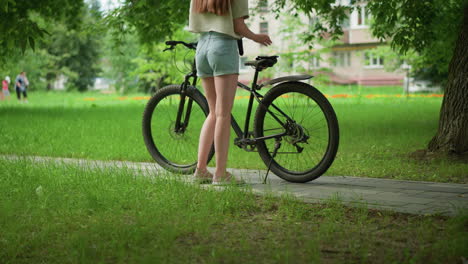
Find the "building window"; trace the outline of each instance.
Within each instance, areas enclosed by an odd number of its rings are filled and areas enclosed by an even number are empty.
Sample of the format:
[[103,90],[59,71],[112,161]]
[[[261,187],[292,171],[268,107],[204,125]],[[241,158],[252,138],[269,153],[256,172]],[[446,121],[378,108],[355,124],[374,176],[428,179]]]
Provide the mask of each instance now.
[[333,66],[338,67],[347,67],[351,66],[351,55],[349,51],[345,51],[347,52],[333,52]]
[[372,68],[380,68],[384,66],[384,60],[381,56],[368,52],[366,52],[365,55],[365,67]]
[[260,22],[260,33],[263,34],[268,34],[268,22]]
[[359,28],[368,27],[370,23],[371,17],[371,16],[366,6],[367,5],[357,5],[359,6],[355,6],[355,8],[352,12],[350,18],[350,20],[351,28],[355,27]]
[[362,5],[357,7],[357,21],[355,24],[359,26],[369,25],[370,16],[368,11],[367,10],[365,5]]
[[267,13],[268,11],[268,0],[261,0],[258,2],[258,6],[259,12],[263,13]]

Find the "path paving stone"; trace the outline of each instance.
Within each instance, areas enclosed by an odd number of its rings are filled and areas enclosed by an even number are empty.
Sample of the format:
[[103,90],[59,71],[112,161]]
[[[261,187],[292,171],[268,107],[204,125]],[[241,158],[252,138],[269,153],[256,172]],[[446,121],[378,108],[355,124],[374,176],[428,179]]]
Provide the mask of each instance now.
[[[429,214],[454,215],[468,212],[468,184],[461,184],[424,182],[356,177],[350,176],[323,176],[311,182],[300,184],[287,182],[270,173],[266,184],[262,184],[265,171],[260,170],[228,169],[234,174],[243,178],[255,193],[281,196],[285,194],[292,195],[305,202],[314,203],[327,202],[331,200],[338,200],[349,206],[362,207],[416,214]],[[149,176],[154,176],[166,171],[154,163],[127,162],[117,161],[98,161],[64,158],[4,156],[0,156],[0,158],[14,160],[23,159],[32,160],[36,162],[55,162],[69,164],[76,164],[83,167],[96,168],[114,167],[131,169],[140,175]],[[184,178],[188,180],[189,176]],[[212,186],[203,186],[207,188]]]

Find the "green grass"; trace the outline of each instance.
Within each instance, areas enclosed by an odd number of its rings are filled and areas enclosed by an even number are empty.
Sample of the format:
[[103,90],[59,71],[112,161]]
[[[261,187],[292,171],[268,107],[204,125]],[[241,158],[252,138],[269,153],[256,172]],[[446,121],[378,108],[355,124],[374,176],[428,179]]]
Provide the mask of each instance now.
[[[132,100],[141,95],[127,95],[126,100],[118,95],[106,95],[95,93],[78,94],[68,93],[31,93],[29,104],[18,104],[14,99],[10,102],[0,102],[0,153],[10,154],[51,156],[111,160],[152,161],[144,145],[141,133],[141,118],[146,100]],[[420,161],[409,158],[409,154],[425,147],[437,129],[441,98],[368,98],[361,96],[354,98],[329,98],[338,116],[340,127],[340,146],[336,160],[326,175],[345,175],[400,179],[468,183],[468,164],[448,160]],[[266,169],[257,153],[248,153],[232,145],[229,155],[228,167],[237,168]],[[346,93],[356,95],[383,93],[388,94],[397,94],[402,89],[398,87],[389,87],[387,92],[381,88],[332,87],[322,90],[327,94]],[[247,99],[240,99],[235,102],[234,115],[242,125]],[[93,97],[94,101],[86,100]]]
[[0,159],[0,263],[280,263],[458,263],[468,251],[468,216],[462,215],[452,218],[432,216],[416,216],[369,210],[365,208],[350,209],[335,200],[319,205],[303,204],[289,197],[255,196],[249,189],[227,188],[221,192],[212,188],[204,189],[161,174],[151,178],[133,175],[130,170],[116,168],[91,170],[63,164],[46,163],[42,164],[32,163],[26,160],[10,161]]

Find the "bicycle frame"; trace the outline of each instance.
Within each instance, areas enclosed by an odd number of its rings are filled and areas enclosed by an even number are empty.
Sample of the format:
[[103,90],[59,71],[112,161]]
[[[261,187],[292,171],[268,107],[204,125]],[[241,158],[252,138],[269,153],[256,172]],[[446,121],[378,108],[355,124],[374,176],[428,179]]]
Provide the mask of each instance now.
[[[235,144],[240,147],[244,147],[248,145],[254,146],[258,140],[265,140],[275,138],[279,138],[287,134],[287,132],[285,132],[267,136],[255,138],[251,137],[251,133],[249,133],[249,129],[254,99],[258,102],[260,107],[263,105],[262,100],[263,96],[257,92],[259,86],[257,83],[260,70],[256,69],[252,83],[252,88],[239,82],[237,84],[238,87],[249,92],[250,94],[248,106],[246,114],[246,118],[243,131],[233,115],[231,113],[231,125],[238,138],[235,139]],[[187,87],[190,85],[190,80],[192,77],[192,86],[196,87],[197,79],[198,81],[195,58],[192,64],[192,71],[185,76],[185,80],[181,85],[181,98],[176,119],[175,128],[175,132],[183,132],[188,125],[190,118],[191,111],[193,100],[189,98],[184,120],[181,124],[182,115],[184,111]],[[280,120],[276,115],[269,110],[266,111],[281,125],[286,128],[285,123]],[[273,104],[273,108],[284,116],[288,121],[292,119]]]
[[[259,86],[257,83],[259,71],[260,70],[256,69],[252,83],[252,88],[239,82],[237,84],[238,87],[247,91],[250,93],[249,101],[247,109],[245,122],[243,132],[238,124],[235,118],[231,114],[231,125],[235,132],[238,137],[235,142],[236,145],[240,147],[247,145],[254,145],[259,140],[264,140],[281,137],[287,134],[286,132],[276,134],[267,136],[254,138],[249,133],[250,120],[252,113],[253,103],[254,99],[259,103],[259,107],[263,106],[262,100],[263,96],[257,92]],[[285,128],[285,125],[276,115],[267,109],[267,112],[277,121]],[[273,107],[289,120],[291,120],[285,113],[278,108],[272,104]]]

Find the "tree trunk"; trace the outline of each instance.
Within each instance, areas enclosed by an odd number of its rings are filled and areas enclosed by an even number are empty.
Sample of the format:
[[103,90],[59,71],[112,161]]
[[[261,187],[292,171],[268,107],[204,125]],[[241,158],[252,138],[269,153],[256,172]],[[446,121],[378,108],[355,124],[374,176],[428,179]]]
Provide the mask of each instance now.
[[468,152],[468,4],[464,9],[464,15],[455,49],[449,67],[449,74],[441,109],[440,115],[439,126],[437,133],[428,145],[428,151],[444,154],[455,154],[460,155]]

